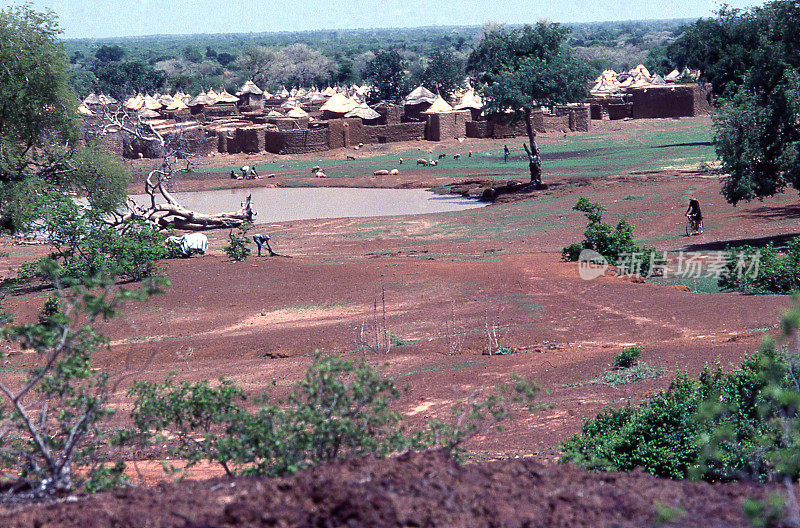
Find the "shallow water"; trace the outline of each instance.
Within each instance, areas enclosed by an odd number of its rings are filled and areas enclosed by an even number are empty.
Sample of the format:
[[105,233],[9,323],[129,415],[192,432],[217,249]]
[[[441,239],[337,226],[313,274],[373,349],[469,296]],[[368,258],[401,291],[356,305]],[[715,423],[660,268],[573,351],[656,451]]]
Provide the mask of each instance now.
[[[423,214],[465,210],[487,205],[472,199],[449,195],[438,195],[423,189],[327,188],[310,188],[269,188],[235,189],[174,193],[175,198],[184,206],[195,211],[208,214],[237,211],[248,194],[252,194],[252,209],[258,213],[254,221],[258,224],[313,219],[323,219],[353,217],[367,217]],[[130,195],[138,204],[148,204],[150,198],[146,195]]]

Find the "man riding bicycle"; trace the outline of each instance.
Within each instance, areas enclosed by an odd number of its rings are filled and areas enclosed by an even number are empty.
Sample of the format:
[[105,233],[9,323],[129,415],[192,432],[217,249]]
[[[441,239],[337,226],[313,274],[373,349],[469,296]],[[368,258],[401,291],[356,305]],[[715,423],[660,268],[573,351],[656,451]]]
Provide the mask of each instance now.
[[702,215],[699,202],[692,196],[689,202],[689,206],[686,212],[686,215],[695,227],[695,228],[699,228],[701,224],[702,220]]

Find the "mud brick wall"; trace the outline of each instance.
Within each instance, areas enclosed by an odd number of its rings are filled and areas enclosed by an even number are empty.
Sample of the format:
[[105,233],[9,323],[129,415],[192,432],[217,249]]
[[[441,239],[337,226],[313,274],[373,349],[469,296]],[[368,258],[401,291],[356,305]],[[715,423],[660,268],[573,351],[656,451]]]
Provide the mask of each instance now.
[[466,133],[466,123],[471,120],[471,113],[467,110],[432,114],[424,114],[427,116],[426,139],[433,141],[439,141],[461,137],[465,137]]
[[700,85],[694,85],[694,115],[711,115],[712,106],[711,103],[713,99],[711,91],[711,85],[707,83]]
[[403,110],[402,106],[391,104],[382,104],[374,109],[382,116],[377,121],[377,125],[398,124],[402,122]]
[[421,103],[414,105],[404,105],[403,110],[403,121],[417,121],[421,120],[424,121],[425,116],[422,115],[422,112],[426,111],[432,106],[431,103]]
[[587,132],[591,129],[591,122],[590,105],[582,105],[574,108],[573,115],[573,122],[572,131]]
[[309,121],[309,117],[296,118],[280,117],[268,117],[265,122],[276,125],[279,130],[303,130],[308,129]]
[[235,105],[214,105],[210,106],[204,106],[202,113],[208,118],[233,115],[238,114],[239,110]]
[[262,126],[252,126],[254,127],[241,128],[237,128],[235,132],[235,141],[239,150],[246,153],[256,153],[266,151],[265,137],[264,132],[266,127]]
[[694,106],[695,94],[692,86],[681,85],[679,86],[632,88],[628,90],[633,102],[632,117],[637,119],[646,118],[661,118],[688,117],[694,115]]
[[566,130],[570,130],[570,114],[558,116],[556,115],[543,115],[544,127],[545,131],[550,132],[558,132]]
[[296,154],[328,150],[328,130],[324,128],[310,130],[266,130],[264,133],[266,151],[278,154]]
[[602,120],[602,108],[601,104],[597,103],[590,103],[590,116],[592,120]]
[[394,124],[369,126],[364,126],[364,143],[386,143],[417,140],[425,138],[426,123],[422,122],[407,122]]
[[609,103],[607,106],[607,110],[610,120],[616,120],[628,118],[632,117],[632,113],[633,103]]
[[[505,138],[521,136],[526,136],[527,132],[524,118],[512,123],[510,118],[503,116],[491,116],[488,120],[490,123],[491,137],[496,138]],[[531,126],[535,132],[546,132],[547,128],[542,110],[535,110],[531,116]]]
[[466,133],[467,137],[474,138],[486,138],[491,137],[492,133],[492,129],[490,121],[471,121],[466,123]]
[[327,121],[328,139],[328,144],[330,148],[345,148],[357,145],[360,143],[366,143],[365,138],[364,126],[361,118],[347,118],[345,119],[336,119]]

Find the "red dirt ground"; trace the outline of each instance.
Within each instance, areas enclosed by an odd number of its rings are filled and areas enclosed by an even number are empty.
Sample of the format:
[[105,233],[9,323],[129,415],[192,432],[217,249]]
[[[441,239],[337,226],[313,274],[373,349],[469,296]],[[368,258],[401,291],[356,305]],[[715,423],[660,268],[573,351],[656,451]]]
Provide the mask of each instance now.
[[[316,350],[365,357],[409,388],[398,408],[416,422],[447,415],[453,402],[485,391],[517,374],[535,378],[550,393],[540,398],[551,407],[507,421],[505,431],[474,438],[468,446],[475,459],[532,456],[540,463],[555,460],[559,443],[578,431],[581,423],[608,405],[620,405],[667,386],[677,370],[695,375],[706,365],[718,362],[728,369],[757,347],[763,335],[773,329],[790,300],[780,296],[745,296],[733,293],[693,293],[653,284],[639,284],[613,277],[582,281],[574,264],[559,261],[561,247],[581,239],[586,218],[570,209],[582,194],[608,207],[607,221],[630,214],[637,238],[664,250],[719,251],[730,241],[798,233],[796,196],[792,195],[733,208],[719,195],[720,179],[682,170],[642,174],[632,172],[601,178],[549,177],[549,190],[531,193],[525,199],[462,212],[409,217],[319,220],[257,226],[272,235],[273,249],[292,258],[251,258],[240,263],[229,262],[222,251],[228,233],[209,232],[210,252],[206,256],[167,262],[164,273],[173,284],[165,294],[140,305],[131,305],[104,330],[112,339],[111,349],[96,358],[100,367],[135,379],[162,380],[172,370],[182,379],[229,377],[256,393],[275,383],[282,392],[302,375]],[[622,519],[597,526],[632,526],[623,517],[663,496],[682,497],[680,504],[689,511],[695,484],[650,481],[646,476],[588,476],[568,468],[542,468],[531,462],[515,462],[499,467],[498,483],[462,493],[486,499],[502,488],[483,512],[505,518],[514,511],[526,518],[527,506],[502,508],[503,496],[529,500],[501,483],[521,471],[534,483],[542,471],[554,480],[530,514],[553,522],[533,522],[528,526],[584,526],[591,519],[553,505],[578,501],[593,519],[606,518],[604,492],[620,503]],[[605,372],[622,346],[644,344],[644,360],[665,370],[659,379],[619,386],[585,384]],[[384,296],[388,330],[414,346],[395,346],[385,355],[371,350],[360,341],[361,330],[373,324]],[[380,181],[380,186],[432,186],[480,177],[479,172],[444,176],[435,172],[407,170],[398,181]],[[700,199],[706,219],[706,234],[690,239],[682,235],[688,192]],[[275,181],[234,182],[214,173],[180,181],[182,190],[241,185],[265,185]],[[45,292],[6,298],[5,309],[33,317],[46,296]],[[124,510],[142,500],[165,500],[172,491],[123,491],[116,504]],[[43,250],[38,247],[6,246],[8,268]],[[485,356],[492,328],[515,355]],[[394,485],[381,480],[382,492],[363,490],[351,500],[384,501]],[[497,141],[442,145],[440,151],[486,150]],[[618,124],[609,134],[636,135],[637,122]],[[123,412],[131,405],[124,397],[128,380],[121,385],[115,402]],[[581,479],[594,481],[597,489],[579,499]],[[371,175],[335,184],[375,185]],[[718,525],[737,525],[734,512],[725,510]],[[254,159],[211,158],[218,167]],[[464,478],[493,466],[475,466],[456,474]],[[202,518],[212,526],[231,526],[223,517]],[[718,487],[712,493],[738,497],[739,491]],[[281,489],[277,480],[247,485]],[[703,527],[701,509],[686,518]],[[10,360],[16,365],[30,361],[23,352]],[[374,471],[395,471],[395,461]],[[265,493],[273,505],[285,499]],[[191,502],[183,502],[179,511],[192,511]],[[275,177],[297,178],[299,170]],[[640,485],[659,491],[637,493]],[[422,501],[448,500],[436,494]],[[306,513],[289,509],[295,520]],[[402,519],[401,506],[390,509]],[[485,525],[466,521],[450,525]],[[314,482],[313,471],[301,477]],[[323,153],[329,159],[344,153]],[[194,476],[214,475],[213,469]],[[386,525],[401,523],[386,517]]]
[[[90,497],[73,497],[73,501],[17,510],[0,515],[0,525],[9,528],[96,528],[158,527],[162,528],[295,527],[487,527],[570,528],[574,527],[621,528],[659,525],[703,528],[747,526],[740,505],[746,497],[764,497],[768,490],[742,483],[719,485],[691,482],[665,481],[637,472],[630,474],[590,474],[571,466],[541,464],[532,460],[515,460],[459,466],[440,452],[408,454],[387,461],[352,460],[303,471],[291,478],[215,480],[162,484],[149,489],[123,489]],[[677,508],[673,515],[658,514],[667,507]]]

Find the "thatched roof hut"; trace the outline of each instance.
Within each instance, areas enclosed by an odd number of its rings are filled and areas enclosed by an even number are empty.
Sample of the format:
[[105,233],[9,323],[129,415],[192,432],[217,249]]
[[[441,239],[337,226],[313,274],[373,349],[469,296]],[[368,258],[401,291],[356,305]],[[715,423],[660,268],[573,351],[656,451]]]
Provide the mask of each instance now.
[[323,113],[323,119],[331,119],[340,118],[358,106],[358,103],[357,103],[348,97],[340,93],[336,93],[324,104],[322,105],[320,109]]
[[129,110],[138,110],[144,107],[144,97],[140,94],[135,95],[137,96],[132,97],[125,101],[124,107]]
[[300,118],[309,117],[308,113],[298,106],[293,108],[287,112],[286,117],[296,118]]
[[681,73],[676,69],[675,69],[664,77],[665,81],[670,82],[675,82],[681,77]]
[[405,98],[404,103],[413,106],[427,103],[428,104],[433,104],[437,97],[437,96],[423,86],[421,85],[416,88]]
[[93,116],[94,114],[85,103],[81,103],[78,107],[77,110],[80,115],[88,117]]
[[224,89],[219,93],[215,99],[215,103],[226,104],[234,104],[238,102],[239,98],[229,93]]
[[451,112],[454,110],[452,106],[445,101],[441,96],[437,95],[433,103],[424,113],[442,113]]
[[381,114],[372,109],[366,103],[362,103],[344,115],[345,118],[361,118],[365,124],[377,124],[377,120],[381,119]]
[[102,104],[100,98],[93,92],[92,92],[83,100],[83,104],[86,105],[98,105]]

